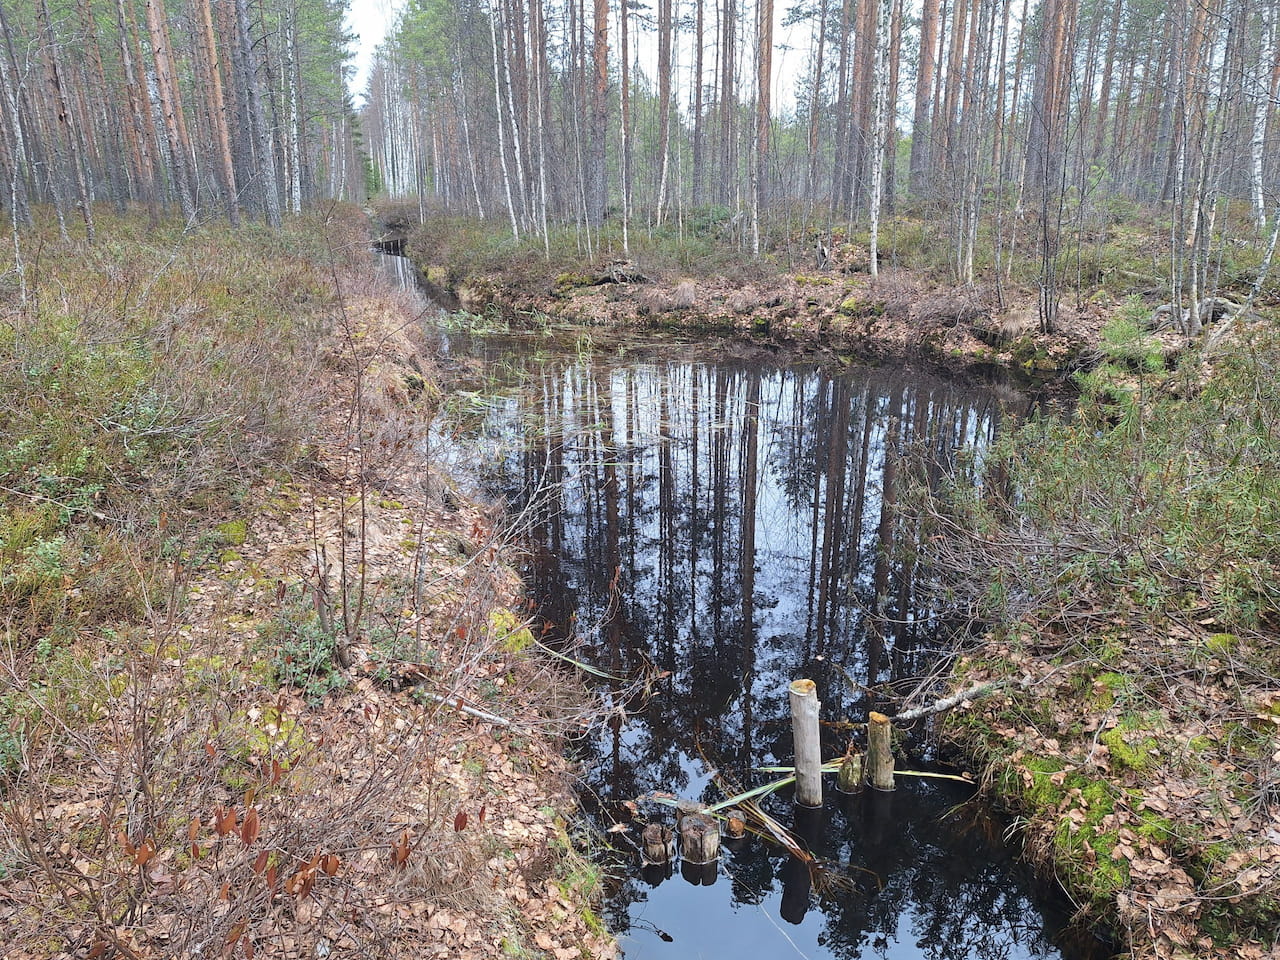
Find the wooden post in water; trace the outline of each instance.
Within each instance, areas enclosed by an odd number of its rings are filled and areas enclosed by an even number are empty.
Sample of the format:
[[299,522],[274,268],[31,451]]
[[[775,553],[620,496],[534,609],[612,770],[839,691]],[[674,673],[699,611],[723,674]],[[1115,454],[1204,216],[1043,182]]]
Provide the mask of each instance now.
[[852,746],[845,756],[838,772],[837,781],[837,789],[843,793],[853,794],[861,790],[863,782],[863,755],[852,751]]
[[675,857],[675,844],[673,834],[670,828],[660,823],[651,823],[645,827],[642,833],[642,866],[667,864]]
[[891,791],[895,789],[894,764],[891,741],[892,737],[892,724],[887,716],[874,711],[869,714],[868,729],[868,745],[866,769],[868,779],[873,788],[884,791]]
[[681,854],[684,860],[692,864],[707,864],[715,861],[719,858],[720,830],[718,822],[711,816],[699,813],[689,813],[680,820],[679,829],[681,841]]
[[799,679],[790,683],[789,696],[794,738],[796,783],[794,800],[803,806],[818,807],[822,806],[822,767],[819,726],[820,701],[817,696],[815,683],[808,679]]

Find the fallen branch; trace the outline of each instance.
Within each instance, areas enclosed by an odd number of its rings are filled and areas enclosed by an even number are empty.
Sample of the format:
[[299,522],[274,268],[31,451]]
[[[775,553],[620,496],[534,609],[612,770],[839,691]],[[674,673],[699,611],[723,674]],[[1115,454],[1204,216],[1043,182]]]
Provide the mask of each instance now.
[[1024,687],[1029,684],[1029,678],[1025,676],[1018,679],[1006,679],[991,681],[975,685],[954,695],[937,700],[932,704],[904,711],[891,718],[896,722],[907,722],[948,710],[968,700],[973,700],[1012,685]]
[[513,728],[519,726],[511,721],[490,713],[466,705],[457,697],[450,698],[428,692],[419,687],[415,690],[417,695],[445,706],[450,706],[468,715],[494,725]]

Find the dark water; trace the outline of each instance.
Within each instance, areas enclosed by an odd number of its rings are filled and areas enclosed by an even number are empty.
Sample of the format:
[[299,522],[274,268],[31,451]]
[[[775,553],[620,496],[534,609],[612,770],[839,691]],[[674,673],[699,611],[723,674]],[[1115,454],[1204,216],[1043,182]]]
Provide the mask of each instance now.
[[[497,476],[511,503],[533,503],[525,519],[535,551],[529,586],[554,634],[580,639],[575,655],[618,677],[659,674],[645,701],[627,700],[630,713],[583,747],[587,803],[604,827],[621,813],[619,802],[656,789],[711,804],[726,798],[711,778],[713,768],[746,788],[768,780],[755,767],[792,762],[786,686],[800,676],[817,681],[826,721],[824,756],[838,756],[869,705],[865,688],[906,693],[937,663],[941,613],[918,596],[913,564],[889,550],[918,536],[894,511],[904,456],[924,453],[936,478],[962,450],[981,450],[1003,416],[1025,409],[1025,401],[1007,391],[962,386],[910,369],[858,368],[835,372],[815,364],[786,364],[759,350],[702,360],[692,345],[626,357],[505,351],[490,344],[490,357],[524,369],[521,389],[486,414],[488,435],[513,441],[498,449]],[[769,812],[804,837],[812,852],[836,867],[833,881],[758,839],[731,851],[712,873],[641,873],[621,837],[615,886],[605,914],[629,958],[744,957],[1043,958],[1104,955],[1091,941],[1068,946],[1066,904],[1035,884],[1015,859],[972,787],[942,780],[905,779],[895,794],[831,798],[823,811],[797,818],[785,792],[765,802]]]
[[[825,757],[839,756],[870,705],[866,689],[906,695],[937,663],[944,610],[933,610],[919,592],[910,552],[890,551],[919,535],[895,510],[906,458],[924,460],[934,481],[965,451],[981,451],[1003,418],[1025,414],[1028,401],[1011,391],[951,382],[915,369],[791,363],[756,347],[674,344],[626,347],[579,341],[573,350],[534,338],[450,345],[454,354],[482,356],[490,394],[494,369],[507,387],[496,400],[474,402],[467,430],[486,452],[494,487],[509,500],[533,549],[529,587],[552,636],[577,639],[575,656],[619,677],[656,676],[643,699],[604,687],[627,712],[582,746],[584,802],[602,829],[625,816],[621,802],[657,790],[710,804],[724,800],[714,770],[746,789],[771,779],[754,768],[792,762],[786,686],[800,676],[817,681],[823,705]],[[1031,878],[971,785],[905,777],[894,794],[829,795],[824,810],[796,812],[785,790],[764,800],[764,809],[799,835],[828,868],[816,873],[778,847],[756,839],[734,846],[712,869],[641,870],[627,836],[614,833],[605,918],[631,960],[642,958],[973,958],[1103,958],[1110,951],[1068,926],[1069,904]],[[913,758],[899,766],[927,770],[927,761]],[[641,805],[649,818],[672,811]]]

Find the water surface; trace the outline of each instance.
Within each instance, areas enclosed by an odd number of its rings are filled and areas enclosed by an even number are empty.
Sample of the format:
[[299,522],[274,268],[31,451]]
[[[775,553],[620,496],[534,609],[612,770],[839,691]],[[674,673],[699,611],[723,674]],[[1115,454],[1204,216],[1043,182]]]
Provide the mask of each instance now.
[[[603,688],[620,709],[599,735],[581,745],[584,802],[601,830],[626,817],[624,802],[657,790],[709,804],[725,799],[715,774],[746,788],[768,780],[756,767],[792,762],[786,687],[798,677],[814,679],[823,703],[825,757],[841,755],[871,705],[909,694],[938,663],[953,608],[936,608],[921,591],[911,549],[920,533],[896,508],[908,463],[937,483],[961,457],[980,455],[1005,417],[1025,415],[1029,401],[1007,388],[953,381],[918,369],[790,361],[764,348],[727,343],[603,343],[583,334],[568,345],[551,336],[470,338],[452,335],[441,344],[468,377],[453,398],[471,466],[480,450],[494,490],[505,497],[532,549],[528,585],[551,637],[573,642],[576,656],[617,677],[651,677],[645,697],[636,697],[616,683]],[[893,794],[829,795],[822,811],[797,811],[785,790],[763,802],[826,866],[816,873],[778,847],[756,839],[730,844],[713,867],[640,868],[629,834],[609,834],[616,850],[603,854],[611,879],[604,917],[630,960],[739,960],[768,957],[970,960],[1095,960],[1111,951],[1068,923],[1070,908],[1057,890],[1034,879],[1005,839],[1006,826],[960,782],[903,778]],[[641,812],[650,817],[670,812],[649,804]]]
[[[876,695],[907,695],[937,663],[946,615],[921,594],[909,547],[919,533],[895,508],[909,461],[936,483],[961,456],[980,454],[1004,417],[1025,413],[1027,400],[1004,388],[958,384],[917,369],[789,363],[755,347],[678,345],[576,354],[488,341],[486,357],[520,373],[521,388],[491,406],[484,418],[499,487],[512,504],[530,505],[525,520],[534,551],[529,588],[553,634],[579,641],[575,655],[618,677],[656,676],[643,703],[614,693],[627,709],[583,748],[585,797],[603,827],[624,816],[619,802],[657,790],[708,803],[725,799],[712,774],[749,788],[768,779],[755,768],[792,762],[786,686],[799,676],[816,680],[823,703],[825,756],[839,756]],[[784,791],[765,805],[834,870],[817,875],[779,848],[756,839],[736,847],[712,870],[640,871],[623,840],[606,917],[629,958],[853,957],[932,958],[1081,958],[1106,952],[1067,930],[1067,904],[1034,881],[1003,840],[1002,826],[962,783],[905,778],[893,795],[831,796],[823,810],[798,816]]]

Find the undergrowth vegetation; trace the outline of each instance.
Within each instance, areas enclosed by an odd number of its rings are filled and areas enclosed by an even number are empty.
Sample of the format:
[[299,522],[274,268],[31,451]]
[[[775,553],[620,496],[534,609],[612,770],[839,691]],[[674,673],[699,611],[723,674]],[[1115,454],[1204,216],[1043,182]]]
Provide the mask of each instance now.
[[1082,393],[1070,417],[1033,417],[970,458],[946,495],[916,504],[932,530],[931,559],[948,599],[977,598],[973,614],[995,631],[956,668],[963,681],[1019,678],[1003,693],[955,717],[952,734],[990,764],[990,772],[1025,819],[1028,845],[1093,915],[1125,930],[1137,952],[1259,956],[1274,943],[1280,923],[1280,754],[1276,748],[1280,656],[1274,638],[1280,622],[1280,335],[1271,321],[1254,322],[1211,358],[1192,352],[1173,368],[1137,321],[1142,309],[1129,306],[1105,328],[1097,365],[1078,378]]
[[305,454],[320,339],[332,329],[333,290],[306,255],[324,231],[307,222],[281,237],[258,231],[233,244],[228,231],[210,227],[189,233],[173,223],[148,229],[128,219],[110,223],[108,243],[59,250],[54,233],[23,236],[21,288],[11,246],[0,270],[8,282],[0,327],[0,432],[7,440],[0,452],[0,493],[5,509],[0,525],[0,604],[6,611],[5,629],[23,653],[65,645],[90,621],[135,620],[163,603],[163,572],[179,551],[195,547],[194,526],[235,516],[265,472],[292,467]]
[[[0,263],[0,720],[0,934],[6,957],[91,956],[423,956],[423,943],[445,940],[460,954],[503,939],[531,939],[541,890],[527,889],[528,916],[512,916],[503,897],[526,884],[521,870],[560,832],[558,733],[577,726],[585,698],[571,680],[510,640],[521,629],[503,530],[476,507],[439,496],[444,481],[424,458],[421,439],[441,398],[407,333],[417,318],[409,303],[374,275],[359,213],[338,209],[328,218],[299,218],[278,232],[97,219],[102,242],[58,246],[53,228],[21,234]],[[580,940],[595,934],[569,923],[552,936]]]

